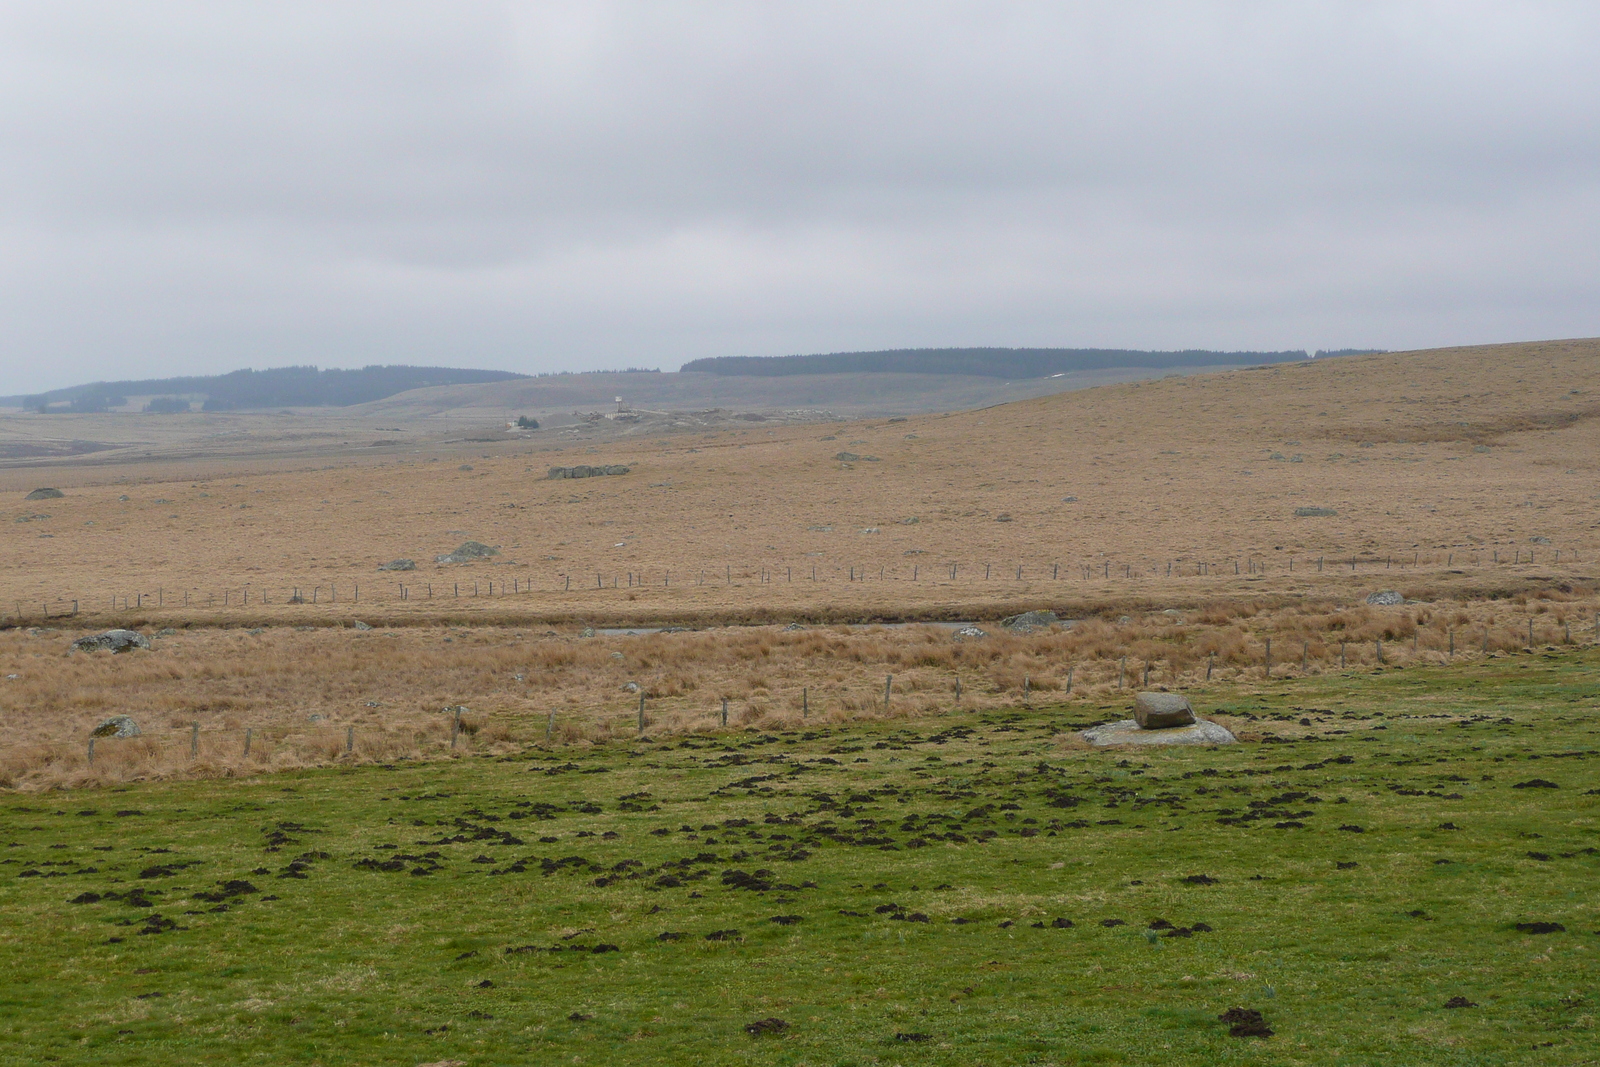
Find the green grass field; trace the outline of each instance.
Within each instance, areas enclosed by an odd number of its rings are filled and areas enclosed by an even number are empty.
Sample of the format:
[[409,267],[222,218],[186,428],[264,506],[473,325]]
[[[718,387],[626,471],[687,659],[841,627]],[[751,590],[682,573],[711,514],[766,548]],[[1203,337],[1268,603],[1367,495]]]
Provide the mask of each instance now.
[[[1212,749],[1094,752],[1064,741],[1065,731],[1124,712],[1077,704],[769,735],[749,731],[520,755],[0,798],[0,1062],[99,1064],[921,1064],[1571,1064],[1600,1062],[1595,1022],[1600,946],[1600,654],[1593,650],[1508,655],[1447,668],[1379,671],[1192,694],[1200,709],[1255,716],[1286,739]],[[1218,1016],[1232,1007],[1259,1011],[1272,1036],[1235,1036]]]

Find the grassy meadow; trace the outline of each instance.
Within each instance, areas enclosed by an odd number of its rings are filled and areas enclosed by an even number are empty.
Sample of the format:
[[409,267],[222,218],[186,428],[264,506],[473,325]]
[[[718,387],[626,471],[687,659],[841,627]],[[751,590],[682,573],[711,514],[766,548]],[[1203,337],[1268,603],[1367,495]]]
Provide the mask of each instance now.
[[1594,1063],[1600,857],[1600,651],[1555,649],[1194,688],[1197,707],[1251,728],[1260,740],[1221,748],[1094,750],[1074,739],[1074,728],[1125,714],[1126,700],[937,710],[915,719],[760,725],[546,747],[521,744],[449,760],[363,763],[253,777],[133,782],[93,789],[1,794],[0,1064],[495,1064],[518,1063],[1498,1065]]

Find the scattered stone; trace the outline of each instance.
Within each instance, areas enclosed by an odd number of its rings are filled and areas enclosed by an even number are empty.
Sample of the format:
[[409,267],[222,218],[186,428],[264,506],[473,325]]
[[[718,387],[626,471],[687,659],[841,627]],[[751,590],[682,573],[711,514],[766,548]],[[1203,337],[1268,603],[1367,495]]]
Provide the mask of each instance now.
[[374,630],[372,626],[360,620],[355,620],[351,625],[353,629],[360,631],[369,631]]
[[119,715],[103,721],[92,730],[90,736],[97,738],[125,738],[139,736],[142,731],[131,717],[124,715]]
[[1405,603],[1404,597],[1396,591],[1388,590],[1372,593],[1366,599],[1366,603],[1370,605],[1383,606],[1390,606],[1401,605]]
[[836,454],[835,459],[840,462],[855,462],[861,459],[861,455],[846,451],[841,451]]
[[1326,508],[1311,506],[1309,507],[1299,507],[1294,510],[1295,517],[1332,517],[1337,515],[1337,510]]
[[1180,694],[1147,692],[1141,692],[1135,697],[1134,719],[1140,728],[1150,730],[1194,725],[1198,721],[1187,698]]
[[955,631],[953,635],[953,639],[958,642],[962,641],[980,639],[988,636],[987,632],[976,626],[969,625],[960,628]]
[[463,563],[499,555],[499,549],[474,541],[466,541],[451,553],[434,557],[437,563]]
[[546,478],[551,480],[624,475],[630,473],[630,468],[625,465],[578,465],[571,467],[550,467]]
[[1033,610],[1006,618],[1001,621],[1002,627],[1015,633],[1032,633],[1042,631],[1061,622],[1060,618],[1051,610]]
[[41,487],[30,492],[25,498],[25,500],[36,500],[62,498],[66,495],[58,488]]
[[784,632],[799,632],[809,630],[806,626],[797,622],[793,622],[782,628]]
[[71,650],[89,652],[105,650],[117,653],[133,648],[150,649],[151,645],[149,639],[136,631],[124,629],[112,629],[97,635],[76,639],[71,646]]
[[998,522],[1004,522],[1008,523],[1014,521],[1012,517],[1009,513],[1001,513],[996,516],[995,521]]
[[416,565],[414,560],[401,558],[393,560],[378,567],[378,571],[412,571],[416,569]]
[[1237,743],[1237,739],[1225,726],[1206,720],[1197,720],[1193,725],[1149,730],[1140,727],[1136,720],[1129,719],[1099,725],[1080,732],[1081,737],[1092,744],[1100,747],[1125,744],[1192,745],[1212,745]]
[[169,627],[164,627],[153,634],[153,638],[163,638],[173,636],[178,632],[175,628]]

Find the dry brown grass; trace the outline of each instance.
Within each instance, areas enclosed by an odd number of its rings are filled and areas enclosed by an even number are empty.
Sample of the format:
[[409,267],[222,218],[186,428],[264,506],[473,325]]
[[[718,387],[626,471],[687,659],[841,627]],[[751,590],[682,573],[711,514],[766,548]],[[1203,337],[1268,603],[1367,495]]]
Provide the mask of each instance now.
[[[390,631],[204,630],[159,639],[151,652],[68,654],[72,632],[12,631],[0,636],[6,739],[0,746],[0,786],[28,789],[96,784],[152,777],[234,775],[338,762],[449,756],[452,706],[469,706],[455,753],[496,752],[544,742],[553,711],[555,745],[582,745],[635,735],[638,698],[630,683],[644,691],[650,734],[719,730],[721,701],[728,700],[730,729],[796,727],[882,715],[917,717],[951,711],[960,678],[962,709],[1012,706],[1025,699],[1080,708],[1091,719],[1141,685],[1173,687],[1261,682],[1268,640],[1277,677],[1338,670],[1341,652],[1351,668],[1376,666],[1380,640],[1387,664],[1437,663],[1448,658],[1452,635],[1459,656],[1524,647],[1532,620],[1537,644],[1594,641],[1594,591],[1547,592],[1515,601],[1441,602],[1386,608],[1310,602],[1269,611],[1247,601],[1217,602],[1194,614],[1097,615],[1050,633],[955,641],[947,629],[928,626],[788,630],[769,627],[593,638],[495,628],[409,627]],[[147,733],[134,741],[98,742],[94,767],[87,764],[85,741],[93,726],[113,714],[130,714]],[[190,759],[190,730],[200,723],[200,753]],[[894,693],[886,710],[882,687],[891,674]],[[252,730],[250,758],[243,757],[245,730]]]
[[[1042,602],[1075,610],[1112,601],[1190,607],[1220,596],[1350,596],[1392,583],[1464,598],[1592,577],[1600,544],[1593,518],[1600,421],[1591,417],[1600,383],[1600,343],[1583,341],[1362,357],[1108,387],[971,412],[818,428],[751,429],[532,455],[525,445],[484,445],[470,472],[456,469],[462,456],[420,454],[401,464],[253,473],[248,458],[235,460],[238,473],[198,479],[193,466],[154,467],[123,483],[101,469],[51,472],[74,487],[66,500],[13,504],[10,519],[43,513],[50,519],[0,523],[11,563],[0,581],[0,609],[37,616],[40,604],[76,601],[97,620],[146,620],[152,623],[330,621],[370,615],[391,622],[684,621],[964,617]],[[542,480],[548,464],[630,462],[633,475],[575,482]],[[429,562],[469,537],[503,547],[496,562],[450,567]],[[399,556],[418,560],[418,572],[379,575],[376,565]],[[11,470],[0,483],[21,492],[40,476]],[[1295,518],[1298,506],[1333,507],[1335,517]],[[1315,556],[1361,564],[1308,569]],[[880,460],[840,464],[841,449]],[[296,587],[318,604],[285,604]],[[144,610],[109,608],[145,595]]]
[[[1054,698],[1099,696],[1115,685],[1119,661],[1153,664],[1152,683],[1189,684],[1204,673],[1258,671],[1268,636],[1283,669],[1326,669],[1342,640],[1367,657],[1380,638],[1398,655],[1444,655],[1449,631],[1492,631],[1497,644],[1523,643],[1529,615],[1556,641],[1564,618],[1588,638],[1600,543],[1595,520],[1600,342],[1575,341],[1365,357],[1114,386],[963,413],[809,428],[752,428],[548,453],[520,444],[475,444],[469,471],[447,450],[380,465],[349,460],[291,471],[273,456],[116,468],[53,468],[48,480],[70,487],[65,500],[20,501],[41,475],[7,470],[0,485],[18,494],[1,529],[9,564],[0,575],[0,612],[37,624],[41,605],[80,602],[75,628],[179,626],[154,654],[63,658],[68,633],[0,636],[0,720],[7,732],[0,777],[23,787],[165,774],[234,773],[342,759],[433,755],[449,744],[441,706],[465,703],[486,718],[467,750],[542,739],[547,712],[557,710],[556,738],[574,744],[633,729],[632,680],[644,687],[656,730],[706,729],[726,696],[734,725],[793,721],[805,688],[818,718],[880,714],[883,675],[896,675],[895,714],[945,708],[958,671],[971,706],[1015,702],[1024,684]],[[875,620],[985,619],[1041,605],[1086,622],[1066,634],[957,645],[936,629],[855,632],[826,625]],[[822,627],[790,634],[771,628],[576,641],[579,625],[774,623],[793,618]],[[95,721],[125,710],[158,736],[84,764],[81,740]],[[546,467],[576,463],[631,463],[628,477],[547,482]],[[448,567],[430,561],[469,537],[502,547],[495,561]],[[1365,593],[1393,587],[1422,605],[1369,610]],[[376,565],[401,556],[418,560],[417,572],[380,575]],[[196,720],[207,748],[190,761],[186,725]],[[1295,517],[1302,506],[1335,508],[1334,517]],[[241,759],[244,729],[256,730],[250,763]],[[370,634],[340,628],[357,618],[381,627]],[[356,752],[338,750],[355,725]],[[879,458],[840,463],[838,451]]]

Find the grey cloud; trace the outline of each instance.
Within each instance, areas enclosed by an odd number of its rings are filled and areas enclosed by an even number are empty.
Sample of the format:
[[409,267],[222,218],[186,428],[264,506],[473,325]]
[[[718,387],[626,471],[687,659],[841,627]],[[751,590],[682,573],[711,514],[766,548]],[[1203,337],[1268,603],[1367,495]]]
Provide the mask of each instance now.
[[601,4],[50,4],[0,4],[0,274],[6,393],[101,377],[300,362],[426,361],[532,370],[677,362],[703,355],[939,344],[1095,344],[1144,347],[1406,346],[1595,333],[1599,76],[1592,61],[1600,15],[1573,4]]

